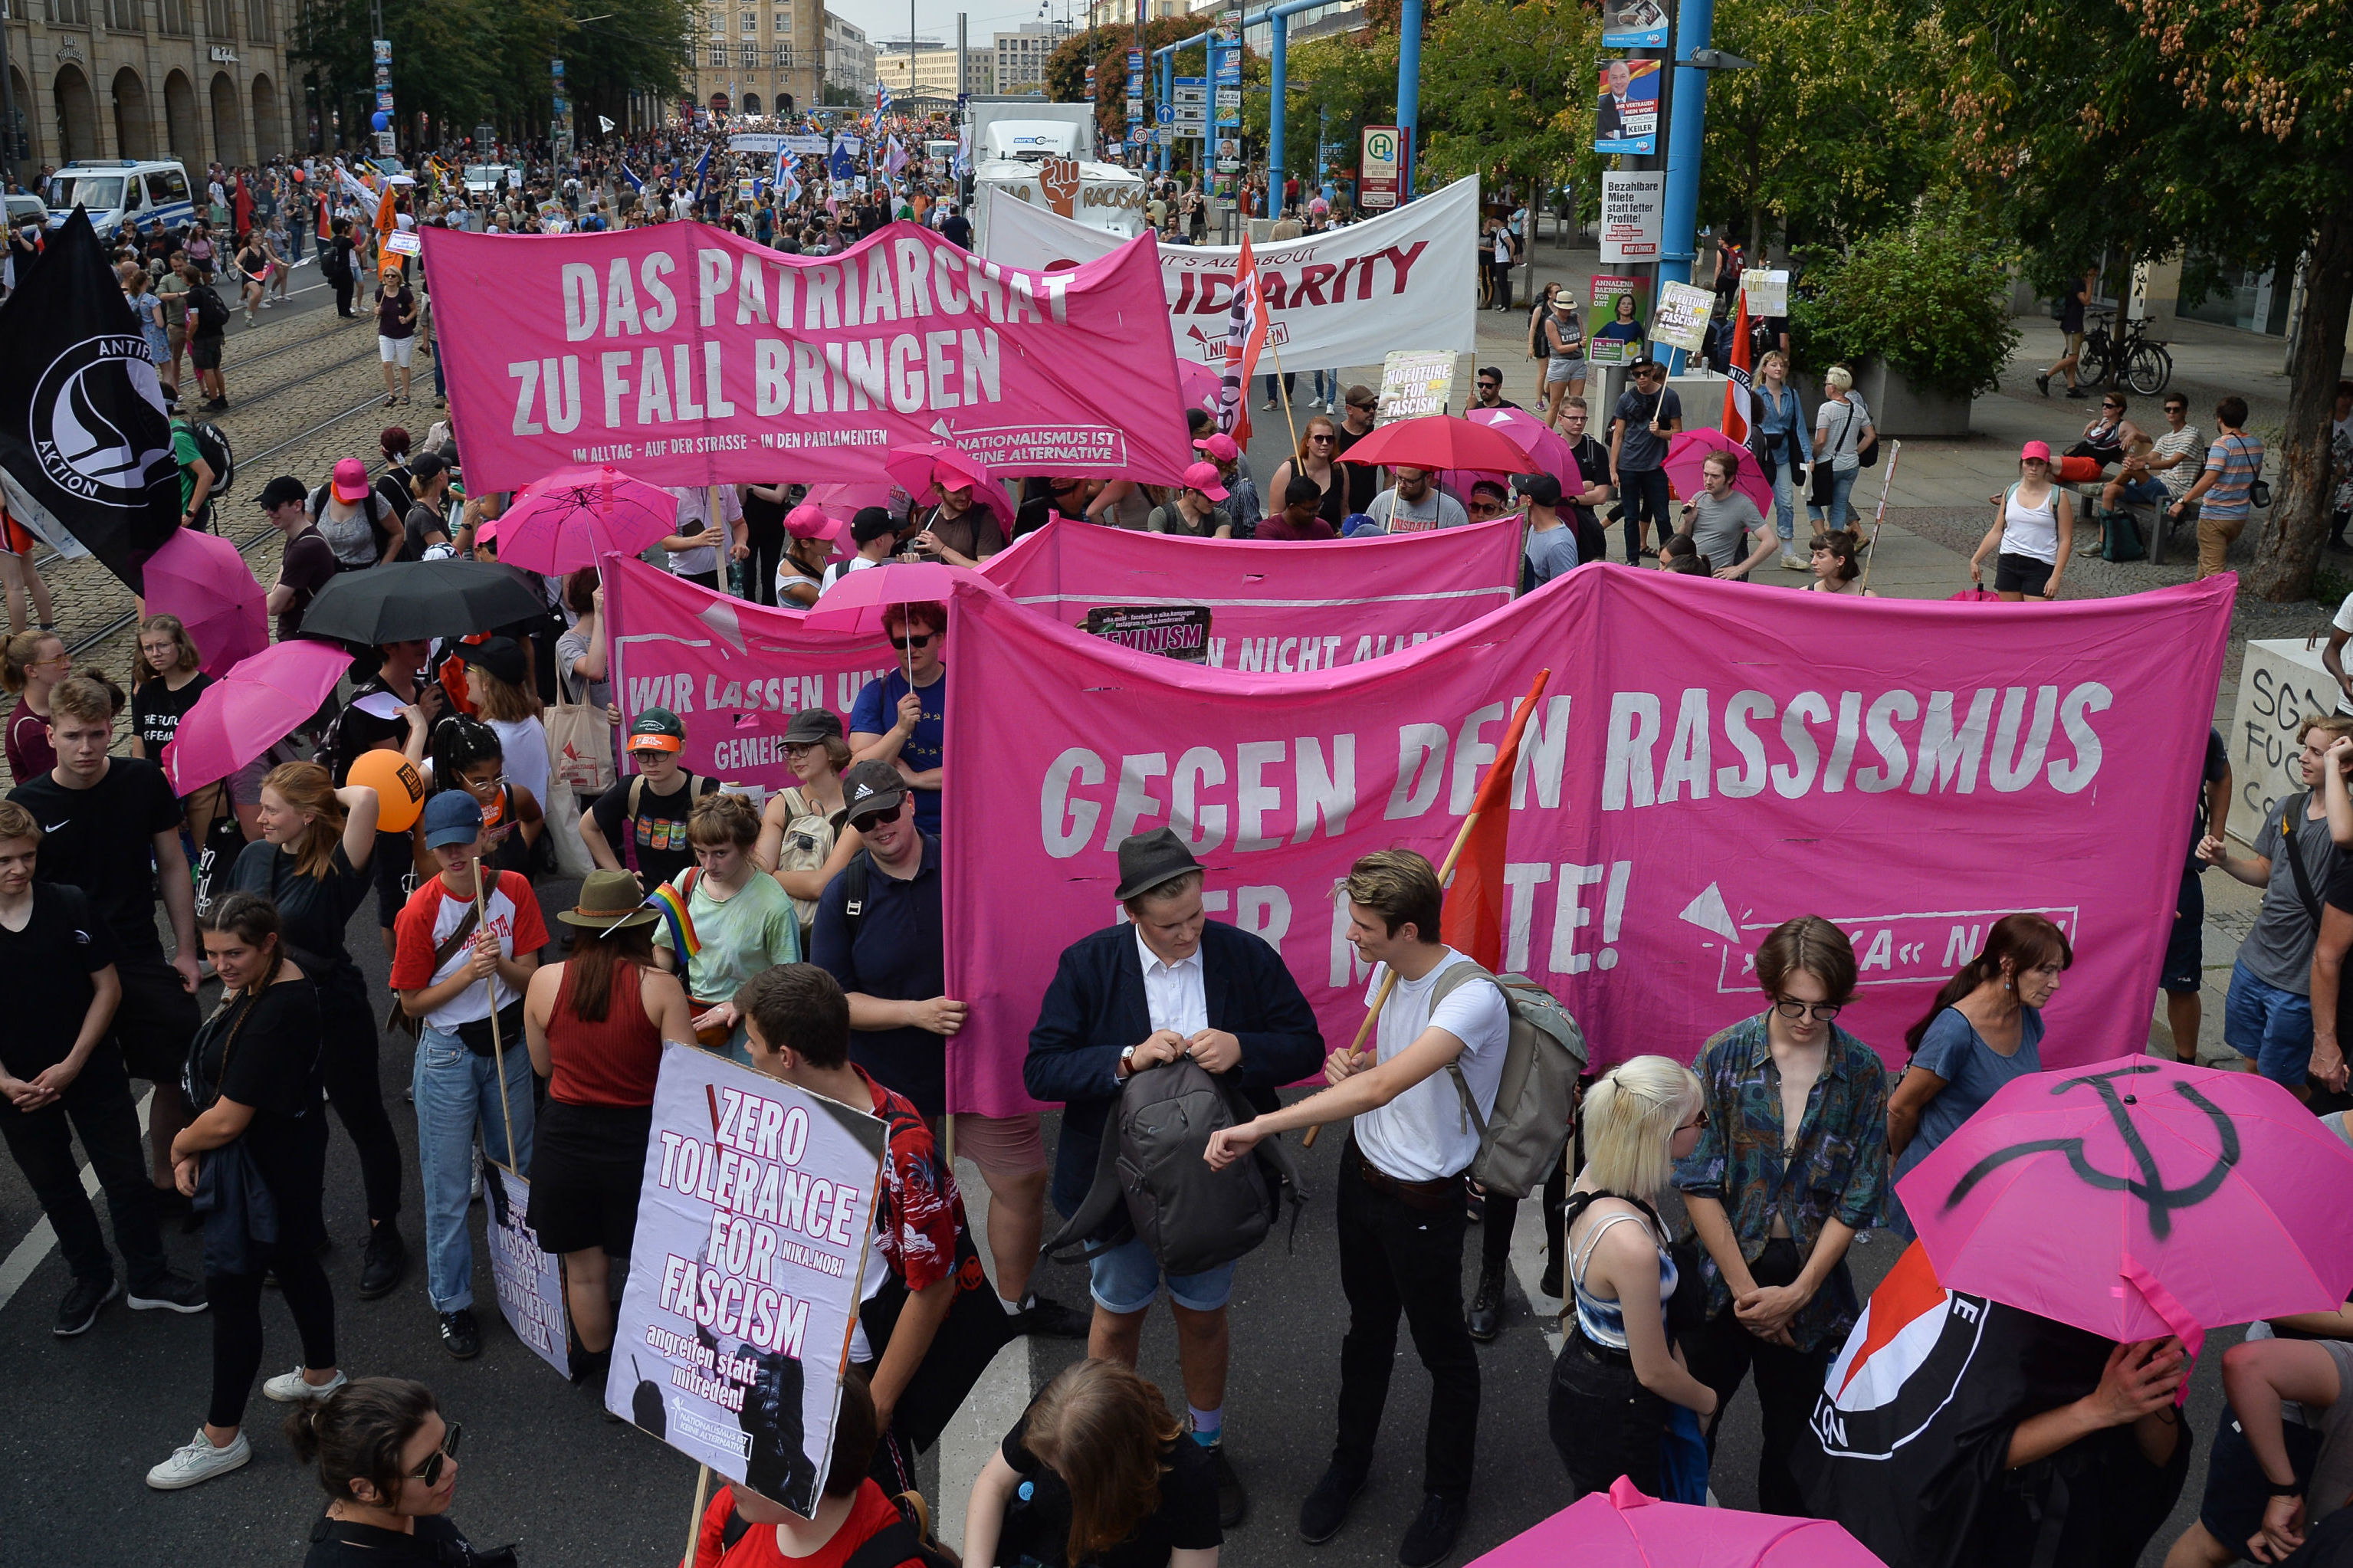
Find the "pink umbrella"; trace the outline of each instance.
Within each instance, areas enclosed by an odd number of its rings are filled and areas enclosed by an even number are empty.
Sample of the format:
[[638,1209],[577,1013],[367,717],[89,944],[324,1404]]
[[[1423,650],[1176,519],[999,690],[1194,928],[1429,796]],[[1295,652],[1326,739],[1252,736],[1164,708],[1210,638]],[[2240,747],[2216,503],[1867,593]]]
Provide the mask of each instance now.
[[1507,479],[1514,476],[1540,471],[1553,476],[1572,496],[1584,489],[1570,444],[1535,415],[1524,409],[1473,409],[1464,416],[1472,423],[1485,426],[1507,437],[1525,453],[1523,465],[1508,470],[1448,469],[1440,475],[1440,484],[1459,496],[1468,496],[1470,485],[1482,479]]
[[1767,521],[1773,517],[1774,500],[1771,487],[1763,477],[1753,456],[1715,429],[1702,428],[1681,432],[1672,437],[1663,468],[1674,495],[1687,501],[1704,489],[1702,465],[1712,452],[1730,451],[1738,454],[1741,465],[1734,481],[1734,489],[1749,497]]
[[1468,1568],[1887,1568],[1838,1523],[1664,1502],[1646,1495],[1621,1476],[1607,1493],[1589,1493],[1576,1504],[1473,1561]]
[[[987,583],[977,572],[936,562],[889,562],[846,574],[821,594],[816,605],[803,614],[807,627],[879,636],[885,633],[884,616],[889,607],[922,602],[947,602],[960,583]],[[912,687],[912,659],[902,648],[902,657]]]
[[352,664],[350,653],[333,644],[297,637],[252,655],[207,688],[180,722],[174,741],[165,746],[161,763],[175,794],[184,796],[197,788],[235,773],[311,718]]
[[1186,408],[1198,407],[1214,416],[1219,412],[1222,393],[1221,371],[1192,360],[1179,359],[1177,367],[1180,391]]
[[667,490],[631,478],[611,466],[561,468],[524,487],[500,518],[483,530],[484,536],[497,540],[499,560],[532,572],[558,575],[594,565],[598,555],[607,551],[633,556],[676,530],[679,502]]
[[1943,1284],[2125,1342],[2179,1333],[2195,1352],[2200,1330],[2284,1314],[2336,1310],[2353,1286],[2353,1152],[2278,1083],[2136,1055],[2022,1078],[2005,1086],[1897,1184],[1905,1207]]
[[181,529],[145,562],[145,599],[148,614],[177,616],[200,652],[204,673],[217,678],[269,644],[265,594],[233,541],[196,530]]
[[1002,485],[990,478],[985,467],[957,447],[940,443],[922,443],[891,447],[883,465],[885,472],[905,490],[918,508],[934,499],[934,487],[972,488],[976,500],[997,515],[1009,537],[1017,517]]
[[889,483],[856,483],[849,481],[829,481],[808,486],[804,500],[825,508],[847,510],[853,512],[867,506],[890,506],[894,488]]

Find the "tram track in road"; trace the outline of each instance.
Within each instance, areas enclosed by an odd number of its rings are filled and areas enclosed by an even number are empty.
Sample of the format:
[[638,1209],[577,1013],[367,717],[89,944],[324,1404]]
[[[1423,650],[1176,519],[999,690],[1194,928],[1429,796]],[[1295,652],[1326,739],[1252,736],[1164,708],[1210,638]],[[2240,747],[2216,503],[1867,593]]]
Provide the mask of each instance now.
[[[311,439],[348,419],[380,405],[381,397],[372,393],[368,397],[311,426],[278,444],[241,459],[240,463],[256,464]],[[138,619],[136,607],[86,633],[68,646],[69,656],[75,658],[132,626]],[[270,539],[279,531],[267,523],[237,543],[241,553],[248,553]]]

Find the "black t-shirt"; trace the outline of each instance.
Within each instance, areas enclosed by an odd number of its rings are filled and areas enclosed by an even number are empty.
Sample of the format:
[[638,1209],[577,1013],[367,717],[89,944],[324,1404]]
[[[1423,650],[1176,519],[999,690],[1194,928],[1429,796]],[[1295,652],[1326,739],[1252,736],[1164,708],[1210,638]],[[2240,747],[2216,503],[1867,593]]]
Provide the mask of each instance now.
[[115,756],[99,783],[88,789],[69,789],[46,774],[16,786],[8,797],[30,810],[44,832],[36,871],[41,881],[70,884],[87,894],[128,957],[161,956],[162,944],[154,919],[155,879],[153,838],[157,833],[178,831],[183,813],[158,764],[142,759]]
[[[1166,1468],[1159,1480],[1159,1506],[1123,1542],[1089,1558],[1087,1568],[1166,1568],[1175,1550],[1212,1550],[1221,1545],[1216,1476],[1208,1453],[1188,1436],[1180,1436],[1162,1449]],[[1055,1470],[1033,1455],[1023,1443],[1031,1411],[1028,1410],[1001,1443],[1002,1458],[1022,1479],[1006,1527],[1009,1535],[1018,1529],[1018,1547],[1051,1568],[1066,1568],[1071,1506],[1068,1488]]]
[[271,899],[282,917],[284,943],[296,963],[322,985],[364,992],[364,982],[348,951],[344,936],[351,918],[366,899],[374,882],[369,871],[354,869],[340,842],[332,849],[331,866],[325,877],[306,876],[296,870],[297,857],[266,841],[247,844],[231,870],[232,890],[258,892]]
[[[2337,855],[2325,888],[2324,898],[2327,906],[2353,914],[2353,856]],[[2340,1042],[2353,1038],[2353,972],[2340,977],[2337,1012],[2337,1026]],[[2306,831],[2311,830],[2312,825],[2306,824]]]
[[21,932],[0,924],[0,973],[40,979],[13,988],[7,1027],[0,1030],[0,1063],[12,1075],[26,1079],[66,1058],[79,1037],[95,991],[90,976],[115,962],[116,942],[87,897],[76,887],[36,882],[31,914]]
[[[1379,466],[1342,463],[1335,460],[1373,432],[1368,430],[1362,435],[1352,434],[1344,423],[1336,426],[1334,450],[1335,472],[1346,478],[1346,494],[1343,516],[1368,512],[1372,500],[1381,489]],[[1270,498],[1270,501],[1279,511],[1282,498]],[[1330,516],[1328,510],[1319,510],[1319,515]],[[1331,518],[1336,525],[1340,518]]]
[[[592,806],[595,820],[616,858],[625,868],[639,871],[648,890],[680,875],[695,861],[686,836],[687,820],[695,798],[716,792],[717,780],[699,777],[682,767],[679,772],[680,787],[669,795],[659,795],[638,775],[622,776]],[[632,787],[638,793],[638,814],[633,825],[624,827]]]
[[282,1241],[299,1245],[316,1237],[326,1147],[320,1071],[322,1039],[317,992],[311,979],[281,976],[254,998],[227,1002],[205,1019],[191,1043],[185,1088],[199,1114],[222,1098],[253,1109],[254,1115],[241,1137],[280,1205]]
[[[2193,807],[2193,828],[2188,854],[2188,868],[2193,873],[2202,871],[2204,864],[2198,857],[2199,843],[2211,830],[2207,810],[2207,785],[2227,779],[2230,771],[2225,744],[2218,731],[2210,727],[2200,785]],[[2329,900],[2335,902],[2336,885],[2332,879]],[[2353,901],[2339,906],[2353,911]]]
[[787,509],[784,502],[765,500],[747,487],[742,500],[743,519],[745,526],[747,542],[754,545],[780,547],[786,534],[785,521]]
[[399,560],[413,562],[422,561],[430,543],[430,535],[440,534],[446,543],[450,536],[450,528],[447,518],[439,509],[428,503],[418,502],[406,510],[404,525],[404,544]]
[[364,1524],[330,1519],[322,1515],[314,1524],[302,1568],[396,1568],[396,1564],[414,1563],[447,1568],[471,1563],[480,1560],[458,1528],[444,1515],[421,1515],[413,1518],[414,1533],[388,1531]]
[[1050,494],[1023,501],[1018,510],[1014,535],[1017,539],[1044,527],[1058,515],[1076,521],[1083,517],[1083,508],[1080,513],[1062,512]]
[[155,678],[136,688],[131,705],[132,732],[141,739],[147,760],[160,763],[165,746],[174,738],[181,721],[213,680],[201,671],[176,691],[171,689],[165,678]]
[[277,639],[282,642],[300,635],[303,616],[316,592],[339,574],[340,566],[326,539],[312,526],[307,526],[288,541],[284,548],[278,582],[293,591],[290,606],[277,616]]
[[942,237],[955,246],[967,250],[971,249],[972,233],[970,224],[960,212],[951,215],[943,221],[940,230]]

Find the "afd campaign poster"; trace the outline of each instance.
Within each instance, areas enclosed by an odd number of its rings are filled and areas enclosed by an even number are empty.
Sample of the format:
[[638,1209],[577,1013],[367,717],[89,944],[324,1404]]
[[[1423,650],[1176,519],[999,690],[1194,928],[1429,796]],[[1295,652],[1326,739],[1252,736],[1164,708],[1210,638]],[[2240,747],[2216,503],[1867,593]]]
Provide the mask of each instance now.
[[658,1079],[628,1280],[618,1317],[606,1407],[680,1451],[805,1518],[813,1518],[828,1464],[867,1249],[871,1243],[887,1130],[881,1121],[691,1046],[666,1044]]
[[1667,44],[1669,18],[1659,0],[1601,0],[1602,34],[1600,41],[1603,47],[1637,49],[1663,47]]
[[1595,148],[1598,153],[1650,155],[1657,151],[1662,77],[1659,59],[1605,58],[1599,64]]

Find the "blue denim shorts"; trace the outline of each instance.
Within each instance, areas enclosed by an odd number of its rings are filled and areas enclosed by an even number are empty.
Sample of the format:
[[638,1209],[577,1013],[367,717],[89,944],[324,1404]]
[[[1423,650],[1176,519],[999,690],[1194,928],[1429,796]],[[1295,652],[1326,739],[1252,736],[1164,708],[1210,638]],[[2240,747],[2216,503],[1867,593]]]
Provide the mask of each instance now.
[[[1089,1264],[1091,1296],[1105,1310],[1124,1315],[1143,1311],[1155,1300],[1162,1279],[1161,1268],[1147,1245],[1138,1237],[1094,1258]],[[1208,1312],[1225,1307],[1230,1298],[1236,1262],[1229,1262],[1200,1273],[1166,1277],[1169,1296],[1176,1304],[1191,1310]]]
[[2313,1026],[2309,999],[2273,985],[2258,978],[2241,962],[2235,963],[2224,1008],[2224,1040],[2240,1056],[2254,1060],[2261,1075],[2293,1089],[2305,1085],[2313,1048]]

